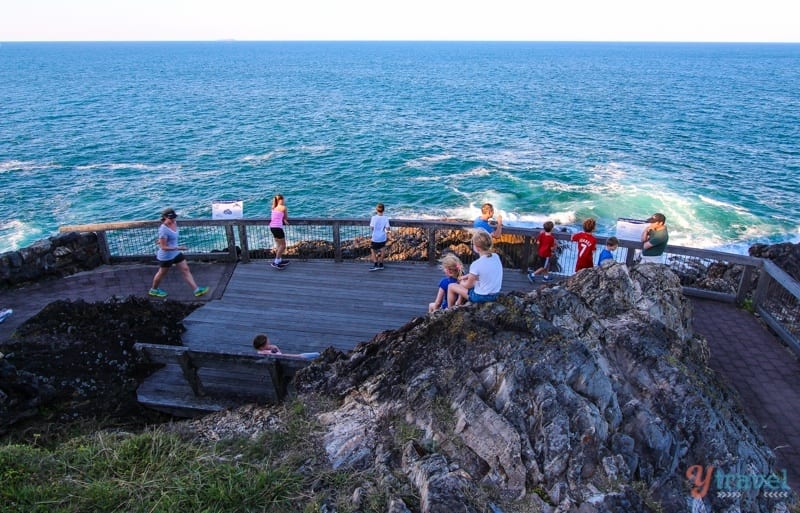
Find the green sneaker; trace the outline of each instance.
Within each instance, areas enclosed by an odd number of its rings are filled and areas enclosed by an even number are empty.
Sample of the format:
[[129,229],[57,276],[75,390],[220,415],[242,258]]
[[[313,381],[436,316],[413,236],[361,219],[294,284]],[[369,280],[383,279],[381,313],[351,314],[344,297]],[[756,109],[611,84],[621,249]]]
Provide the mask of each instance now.
[[194,296],[199,297],[204,295],[209,292],[210,288],[206,286],[207,287],[198,287],[194,292]]
[[167,292],[159,288],[155,289],[151,288],[148,293],[150,296],[163,298],[167,296]]

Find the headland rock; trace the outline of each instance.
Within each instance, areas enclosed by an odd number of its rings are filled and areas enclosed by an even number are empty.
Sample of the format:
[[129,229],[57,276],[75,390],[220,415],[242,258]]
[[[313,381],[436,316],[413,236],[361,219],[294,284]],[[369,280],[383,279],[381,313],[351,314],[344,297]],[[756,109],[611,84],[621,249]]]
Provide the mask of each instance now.
[[[328,395],[339,401],[337,408],[320,414],[325,450],[332,466],[379,470],[390,483],[411,488],[419,497],[422,512],[488,511],[490,503],[475,504],[488,490],[495,492],[493,505],[504,511],[516,511],[514,504],[530,503],[547,512],[646,512],[656,504],[668,512],[692,511],[692,500],[685,472],[693,465],[711,466],[742,475],[769,475],[774,456],[742,416],[730,390],[709,371],[707,342],[693,333],[691,303],[682,295],[679,277],[662,265],[642,264],[629,270],[622,264],[614,264],[580,272],[562,285],[501,297],[497,302],[463,307],[416,319],[397,331],[385,332],[347,354],[327,354],[296,376],[299,392]],[[776,502],[752,490],[733,498],[708,495],[701,500],[714,511],[772,512]]]

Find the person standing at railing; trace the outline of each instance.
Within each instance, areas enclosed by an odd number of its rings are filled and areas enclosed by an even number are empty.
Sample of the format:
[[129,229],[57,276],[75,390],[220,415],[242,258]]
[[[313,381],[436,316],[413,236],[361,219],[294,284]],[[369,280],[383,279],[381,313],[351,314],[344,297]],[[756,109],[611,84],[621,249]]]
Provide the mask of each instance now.
[[535,283],[536,276],[543,274],[543,281],[550,281],[552,279],[549,275],[549,270],[551,266],[551,260],[556,243],[555,237],[551,234],[555,224],[551,221],[546,221],[543,225],[543,230],[536,236],[536,242],[538,246],[537,257],[534,266],[534,271],[528,273],[528,278],[531,283]]
[[596,221],[592,218],[586,218],[583,223],[583,231],[573,235],[571,240],[577,243],[577,252],[578,254],[576,262],[575,273],[583,269],[593,267],[594,255],[596,248],[596,239],[592,234],[596,227]]
[[604,261],[609,260],[613,262],[615,259],[614,255],[619,246],[619,241],[617,237],[612,236],[608,238],[605,247],[601,252],[598,258],[597,266],[600,266]]
[[184,279],[192,288],[194,296],[201,296],[209,292],[209,287],[198,287],[193,277],[182,251],[186,250],[185,246],[178,245],[178,228],[176,220],[177,216],[173,208],[166,208],[161,215],[162,223],[158,230],[158,248],[156,257],[160,265],[159,269],[155,275],[149,292],[150,296],[163,298],[167,296],[167,292],[159,288],[160,283],[171,267],[175,264],[181,272]]
[[[494,209],[492,203],[484,203],[481,208],[481,215],[473,222],[473,227],[483,229],[490,234],[494,238],[500,237],[502,234],[502,216],[498,215],[494,217]],[[493,217],[495,221],[491,221]]]
[[663,254],[666,248],[669,238],[668,230],[665,224],[666,219],[663,213],[656,213],[647,219],[648,226],[643,231],[641,237],[642,245],[642,262],[659,263],[663,263]]
[[273,197],[272,203],[271,216],[269,227],[275,241],[275,257],[271,267],[281,270],[285,268],[290,262],[282,259],[284,253],[286,249],[286,242],[284,226],[288,225],[288,211],[286,207],[283,195],[278,194]]
[[388,239],[388,234],[390,230],[390,226],[388,218],[384,214],[385,207],[382,202],[376,205],[376,214],[371,217],[370,223],[370,227],[372,231],[371,244],[370,246],[373,265],[370,271],[384,270],[384,257],[385,249]]

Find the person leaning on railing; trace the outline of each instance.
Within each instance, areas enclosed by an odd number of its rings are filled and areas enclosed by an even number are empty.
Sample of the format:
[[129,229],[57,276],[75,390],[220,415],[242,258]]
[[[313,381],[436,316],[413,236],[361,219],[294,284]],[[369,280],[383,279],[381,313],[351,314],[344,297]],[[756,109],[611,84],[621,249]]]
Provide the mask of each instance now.
[[643,231],[641,236],[642,246],[642,262],[663,263],[663,254],[666,248],[669,238],[668,230],[665,224],[666,219],[663,213],[656,213],[647,219],[648,225]]
[[[494,209],[492,203],[484,203],[481,208],[481,214],[473,223],[473,227],[483,229],[493,237],[496,238],[502,236],[502,216],[498,215],[494,216]],[[496,221],[490,221],[494,217]]]

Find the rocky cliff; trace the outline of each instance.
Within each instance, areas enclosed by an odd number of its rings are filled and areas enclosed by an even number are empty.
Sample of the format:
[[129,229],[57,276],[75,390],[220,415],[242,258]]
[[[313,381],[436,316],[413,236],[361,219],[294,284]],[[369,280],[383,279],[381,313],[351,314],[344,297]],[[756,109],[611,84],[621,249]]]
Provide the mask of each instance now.
[[692,333],[690,303],[682,296],[679,278],[663,266],[644,264],[631,269],[615,264],[581,272],[562,285],[504,297],[492,304],[471,305],[416,319],[400,330],[384,333],[347,354],[327,354],[296,377],[299,393],[323,394],[337,399],[337,407],[320,415],[325,450],[332,466],[368,469],[384,474],[389,486],[410,488],[424,512],[485,511],[606,512],[683,511],[780,511],[785,507],[753,489],[729,498],[717,493],[693,500],[685,474],[692,465],[712,466],[737,475],[769,475],[774,456],[743,419],[729,393],[707,367],[708,351],[705,341]]

